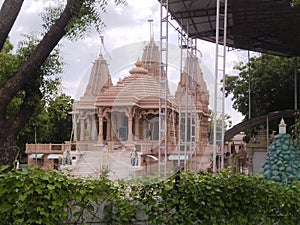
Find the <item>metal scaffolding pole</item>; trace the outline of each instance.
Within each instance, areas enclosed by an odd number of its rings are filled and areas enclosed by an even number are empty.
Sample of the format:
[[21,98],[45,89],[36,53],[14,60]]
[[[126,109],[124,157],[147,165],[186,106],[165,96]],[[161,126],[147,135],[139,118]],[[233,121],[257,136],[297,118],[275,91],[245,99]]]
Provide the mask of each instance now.
[[[166,176],[167,168],[167,144],[168,138],[167,134],[168,122],[168,109],[167,111],[168,103],[168,75],[167,77],[168,71],[168,0],[160,0],[160,59],[160,71],[159,82],[160,86],[159,95],[159,138],[158,161],[158,175],[161,176],[161,168],[163,164],[163,168],[164,172],[164,176]],[[165,157],[162,159],[162,155]]]
[[[185,105],[184,112],[184,142],[184,169],[187,170],[187,165],[188,155],[187,157],[188,149],[188,145],[187,147],[188,142],[187,129],[188,129],[187,124],[188,126],[188,103],[189,99],[188,98],[188,94],[189,72],[188,60],[190,59],[188,57],[189,53],[188,49],[189,43],[189,39],[187,36],[186,41],[186,59],[184,69],[185,67],[185,85],[184,90],[185,96],[184,107]],[[189,22],[187,19],[186,31],[187,29],[187,35],[189,31]]]
[[[182,98],[183,96],[181,86],[180,88],[180,92],[179,109],[179,118],[178,123],[179,121],[178,130],[179,130],[178,135],[178,145],[177,149],[178,153],[178,169],[180,169],[181,153],[184,146],[183,145],[183,141],[182,137],[181,137],[183,133],[182,130],[182,103],[183,99]],[[181,28],[181,32],[179,32],[179,36],[180,54],[180,66],[179,77],[181,77],[183,73],[183,61],[182,63],[183,55],[183,47],[185,39],[184,38],[183,32],[183,27],[182,25],[183,21],[181,18],[181,25],[180,23]],[[184,164],[185,166],[185,163]]]
[[[188,166],[192,169],[192,161],[193,157],[196,158],[197,128],[198,121],[197,106],[197,87],[196,78],[197,72],[196,68],[198,61],[196,54],[197,52],[196,40],[188,37],[189,31],[189,19],[185,20],[181,19],[181,31],[178,30],[180,37],[180,46],[181,50],[180,59],[180,74],[185,81],[185,86],[182,86],[180,92],[179,115],[179,124],[177,152],[178,154],[178,167],[180,167],[182,159],[184,162],[184,170]],[[167,102],[168,98],[167,93],[168,88],[167,79],[168,53],[168,0],[161,0],[160,29],[160,55],[161,59],[160,74],[160,91],[159,114],[159,145],[158,158],[159,164],[158,171],[159,175],[161,174],[162,164],[162,154],[165,153],[164,162],[166,173],[167,151],[167,116],[168,118]],[[185,70],[183,68],[183,49],[186,49]],[[186,22],[186,28],[184,33],[183,28]],[[197,168],[196,162],[195,158],[195,168]],[[165,72],[165,78],[164,76],[163,72]]]
[[[213,173],[215,173],[217,169],[217,163],[216,165],[217,155],[221,158],[221,170],[224,166],[224,133],[225,133],[224,129],[225,125],[224,122],[225,100],[225,73],[226,51],[226,47],[227,25],[227,0],[217,0],[216,19],[216,31],[215,54],[215,69],[214,102],[214,125],[213,136],[214,134],[213,141]],[[221,96],[218,96],[218,92],[222,87],[222,92]],[[220,107],[217,105],[219,104],[218,100],[221,100],[221,110],[219,110]],[[219,48],[219,44],[223,45],[222,49]],[[220,83],[220,77],[223,80]],[[221,118],[221,124],[220,124],[219,118]],[[223,24],[219,23],[223,20]],[[218,153],[219,147],[221,151]]]
[[[179,116],[179,133],[178,154],[178,167],[180,164],[180,159],[183,155],[184,169],[193,169],[192,160],[196,155],[195,151],[196,149],[196,126],[197,122],[196,101],[196,82],[195,78],[196,74],[196,67],[197,59],[195,55],[196,51],[196,40],[189,38],[187,34],[189,29],[189,22],[187,19],[186,24],[186,32],[185,34],[182,28],[184,25],[182,21],[180,25],[181,27],[181,32],[179,32],[180,47],[181,51],[180,58],[180,74],[182,77],[184,85],[180,89]],[[185,50],[185,57],[183,57],[183,50]],[[185,64],[183,71],[183,64]]]
[[196,54],[196,40],[190,39],[190,50],[191,48],[190,56],[190,60],[189,69],[190,73],[189,78],[190,78],[189,85],[190,100],[189,105],[190,125],[189,130],[190,128],[190,138],[189,142],[190,150],[190,158],[189,156],[190,164],[190,170],[192,170],[192,159],[196,160],[196,154],[195,156],[196,150],[196,131],[197,117],[196,104],[197,106],[196,97],[196,68],[197,59]]

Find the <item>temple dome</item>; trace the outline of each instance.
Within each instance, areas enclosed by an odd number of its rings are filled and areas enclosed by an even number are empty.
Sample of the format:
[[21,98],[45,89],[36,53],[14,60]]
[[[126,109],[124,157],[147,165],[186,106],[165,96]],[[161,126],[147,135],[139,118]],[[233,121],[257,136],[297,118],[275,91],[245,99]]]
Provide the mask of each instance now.
[[148,74],[148,71],[142,67],[140,66],[142,66],[142,62],[138,59],[136,63],[135,64],[136,67],[130,70],[129,73],[132,74],[138,74],[136,75],[140,74],[142,75],[144,74]]

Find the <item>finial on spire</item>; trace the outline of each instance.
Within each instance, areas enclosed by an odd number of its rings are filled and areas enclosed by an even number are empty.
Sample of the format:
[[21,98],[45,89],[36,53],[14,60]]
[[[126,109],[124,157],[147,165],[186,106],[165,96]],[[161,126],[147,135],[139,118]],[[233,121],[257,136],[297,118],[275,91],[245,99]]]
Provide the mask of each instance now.
[[138,58],[135,64],[136,67],[141,67],[142,65],[142,63],[140,59]]
[[150,27],[150,42],[153,42],[154,40],[153,24],[153,19],[148,19],[148,20]]
[[282,117],[279,126],[278,124],[279,128],[279,134],[286,134],[286,128],[287,124],[286,126],[284,119]]
[[100,55],[102,55],[102,48],[104,48],[104,36],[100,36],[101,42],[100,51]]
[[106,56],[107,54],[110,59],[112,57],[110,56],[105,48],[104,41],[104,36],[101,35],[100,37],[101,41],[100,50],[99,58],[103,58],[103,54],[102,51],[103,49],[106,54]]

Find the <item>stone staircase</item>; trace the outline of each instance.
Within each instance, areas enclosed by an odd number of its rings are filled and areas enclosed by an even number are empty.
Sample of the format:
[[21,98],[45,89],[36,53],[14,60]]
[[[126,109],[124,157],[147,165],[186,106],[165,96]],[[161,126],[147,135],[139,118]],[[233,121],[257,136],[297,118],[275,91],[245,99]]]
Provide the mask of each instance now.
[[123,151],[114,151],[110,153],[109,157],[110,171],[109,178],[113,180],[122,179],[130,179],[135,176],[135,172],[143,169],[143,167],[131,166],[130,163],[130,153],[131,152],[122,150]]
[[209,146],[208,144],[202,153],[201,156],[199,163],[200,170],[206,171],[204,170],[206,170],[210,167],[212,160],[213,149],[213,145],[209,144]]
[[[76,164],[71,166],[65,167],[63,169],[65,172],[77,177],[88,178],[86,177],[98,178],[103,175],[113,180],[122,179],[131,179],[137,175],[135,174],[144,169],[143,167],[134,166],[134,167],[130,165],[130,151],[120,150],[107,151],[104,147],[96,151],[80,151],[80,156]],[[212,157],[213,149],[212,145],[208,145],[201,154],[201,158],[196,161],[202,171],[206,170],[210,166]]]
[[99,177],[101,172],[101,168],[103,168],[103,163],[105,158],[104,155],[104,151],[81,151],[81,155],[76,164],[72,166],[74,167],[70,169],[69,173],[72,175],[79,177]]
[[102,174],[113,180],[122,179],[130,179],[135,175],[135,171],[142,169],[141,167],[132,167],[130,164],[130,152],[122,151],[107,151],[104,147],[102,150],[94,151],[81,151],[81,156],[78,160],[76,164],[68,167],[64,168],[64,171],[74,176],[79,177],[85,178],[89,177],[96,178],[100,177]]

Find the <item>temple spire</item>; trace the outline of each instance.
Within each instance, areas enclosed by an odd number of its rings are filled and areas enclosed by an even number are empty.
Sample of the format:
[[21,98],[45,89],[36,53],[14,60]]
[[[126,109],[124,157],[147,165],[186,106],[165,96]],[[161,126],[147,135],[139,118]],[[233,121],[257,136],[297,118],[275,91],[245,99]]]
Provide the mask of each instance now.
[[104,50],[105,54],[109,56],[109,58],[111,58],[106,49],[104,43],[104,36],[100,36],[101,42],[100,47],[100,51],[99,58],[102,59],[103,59],[103,52]]
[[153,24],[153,19],[148,19],[150,30],[150,42],[153,42],[154,40]]

